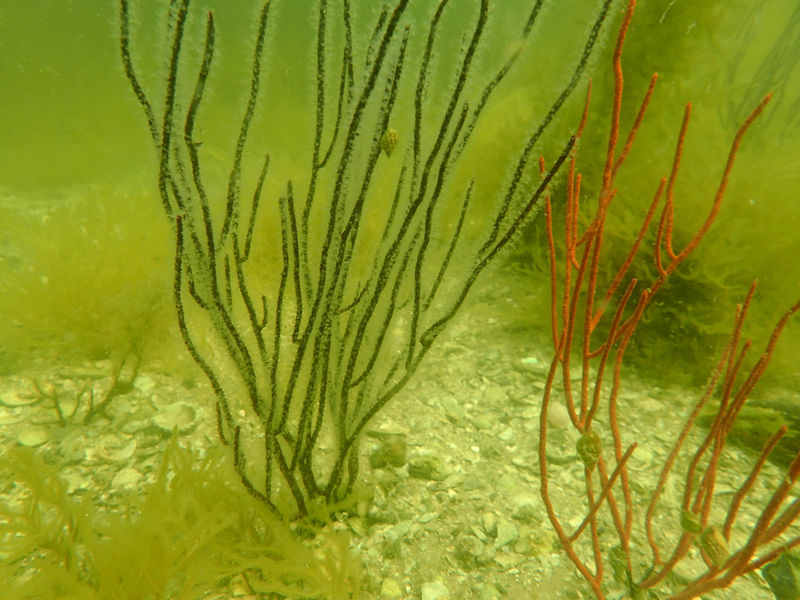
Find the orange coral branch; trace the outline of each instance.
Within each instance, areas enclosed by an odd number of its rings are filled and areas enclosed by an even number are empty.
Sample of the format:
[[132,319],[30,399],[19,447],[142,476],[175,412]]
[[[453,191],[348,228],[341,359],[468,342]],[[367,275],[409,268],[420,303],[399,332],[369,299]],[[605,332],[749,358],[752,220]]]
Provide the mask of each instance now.
[[[666,483],[700,412],[719,388],[722,397],[714,420],[702,442],[694,449],[683,485],[682,509],[696,515],[701,531],[709,525],[718,465],[730,430],[747,398],[768,365],[777,340],[788,319],[800,309],[800,302],[789,309],[775,328],[766,349],[736,390],[738,378],[750,348],[750,341],[740,342],[742,326],[755,290],[755,282],[737,311],[731,336],[708,382],[704,393],[694,405],[665,462],[648,503],[644,520],[646,538],[654,558],[648,574],[636,583],[632,578],[631,542],[634,519],[633,489],[626,466],[636,444],[624,451],[618,404],[625,351],[651,300],[678,266],[693,252],[716,219],[743,136],[771,98],[766,96],[736,131],[715,196],[706,218],[683,249],[676,252],[673,241],[676,186],[691,118],[691,104],[685,108],[668,177],[662,177],[637,234],[605,292],[598,291],[603,239],[608,210],[616,194],[615,179],[630,153],[654,92],[657,76],[653,74],[621,151],[617,156],[623,93],[622,48],[637,2],[630,0],[618,34],[612,61],[614,84],[610,126],[601,185],[593,217],[581,234],[579,221],[581,176],[576,167],[577,147],[572,148],[567,176],[563,244],[563,288],[560,292],[551,200],[547,196],[545,207],[551,282],[551,333],[555,350],[545,384],[539,432],[540,489],[549,519],[566,553],[598,598],[605,598],[602,584],[604,569],[599,514],[604,504],[608,507],[625,560],[630,590],[656,587],[688,553],[695,535],[685,531],[674,541],[668,558],[664,560],[653,530],[654,516]],[[596,461],[584,469],[588,511],[576,531],[567,536],[550,494],[547,452],[547,417],[557,370],[561,371],[564,402],[574,429],[582,435],[590,435],[605,393],[608,403],[607,426],[613,440],[613,463],[600,452]],[[800,474],[800,452],[784,482],[774,492],[752,532],[751,539],[721,566],[703,552],[707,570],[674,598],[689,598],[726,585],[764,561],[753,557],[755,552],[782,535],[800,514],[800,499],[781,509],[791,487]],[[658,271],[649,286],[640,291],[634,307],[629,306],[637,285],[636,278],[624,282],[641,247],[663,198],[652,255]],[[727,539],[743,501],[747,498],[769,455],[786,432],[783,428],[768,441],[746,480],[740,485],[728,509],[722,531]],[[621,287],[625,287],[616,304],[603,340],[593,348],[592,336]],[[575,543],[588,526],[591,531],[591,557],[582,557]],[[572,373],[573,350],[580,360],[581,380],[577,399]],[[575,138],[580,138],[586,123],[591,92],[590,87]],[[603,388],[610,359],[612,367],[611,390]],[[800,544],[799,537],[777,547],[793,547]],[[595,493],[595,472],[601,491]],[[773,546],[767,552],[775,558]]]

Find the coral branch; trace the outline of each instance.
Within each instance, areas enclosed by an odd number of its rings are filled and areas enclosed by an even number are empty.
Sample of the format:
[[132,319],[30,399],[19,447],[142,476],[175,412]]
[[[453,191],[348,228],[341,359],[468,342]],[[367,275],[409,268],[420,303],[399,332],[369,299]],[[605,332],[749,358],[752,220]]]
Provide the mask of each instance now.
[[[563,248],[556,247],[551,199],[547,196],[545,211],[550,273],[551,324],[554,353],[545,383],[539,425],[540,490],[549,520],[567,555],[597,598],[605,598],[603,550],[609,543],[601,532],[604,520],[610,519],[617,539],[613,559],[615,575],[623,568],[630,596],[635,597],[643,590],[660,586],[680,562],[687,558],[693,542],[699,544],[706,570],[679,590],[665,590],[676,598],[693,598],[712,589],[724,588],[743,575],[777,557],[779,553],[800,544],[800,538],[785,539],[785,534],[800,515],[800,499],[783,506],[800,473],[800,451],[754,523],[744,524],[737,521],[769,456],[787,432],[784,426],[769,439],[732,498],[721,529],[711,522],[715,487],[728,436],[746,400],[765,371],[786,323],[800,308],[800,301],[788,309],[777,323],[760,358],[746,371],[751,342],[741,340],[745,319],[755,292],[755,281],[736,312],[732,332],[700,398],[693,405],[663,464],[645,507],[643,536],[635,536],[635,511],[641,503],[627,466],[636,443],[625,442],[619,404],[625,352],[655,295],[704,238],[717,217],[743,136],[770,100],[767,95],[736,131],[709,213],[680,252],[674,248],[676,190],[691,117],[691,104],[685,108],[668,177],[662,178],[635,237],[605,290],[598,275],[605,256],[602,251],[603,234],[611,203],[617,192],[615,178],[629,155],[651,99],[657,77],[653,75],[621,152],[617,154],[623,93],[622,49],[636,3],[629,1],[612,58],[614,81],[610,128],[597,200],[591,219],[579,218],[581,175],[577,168],[577,150],[571,154],[566,183]],[[584,463],[585,513],[573,534],[567,535],[549,484],[547,421],[559,369],[563,387],[563,401],[579,440],[578,452]],[[666,549],[655,533],[655,519],[669,478],[678,460],[689,454],[680,504],[682,530]],[[628,275],[643,246],[660,205],[660,218],[655,229],[652,259],[657,273],[630,306],[638,281]],[[719,392],[720,398],[710,429],[697,445],[691,448],[690,435],[701,412]],[[652,562],[637,579],[632,571],[643,566],[633,545],[643,538],[652,550]],[[733,525],[750,528],[749,540],[728,552]],[[605,457],[595,425],[610,432],[613,454]],[[577,543],[588,527],[592,533],[588,548]],[[574,368],[581,371],[579,391],[574,390]],[[613,307],[613,312],[601,336],[598,327]],[[599,409],[607,402],[607,418],[600,424]],[[585,109],[578,132],[583,130],[587,114]],[[611,383],[607,384],[610,363]],[[589,222],[581,232],[581,222]]]

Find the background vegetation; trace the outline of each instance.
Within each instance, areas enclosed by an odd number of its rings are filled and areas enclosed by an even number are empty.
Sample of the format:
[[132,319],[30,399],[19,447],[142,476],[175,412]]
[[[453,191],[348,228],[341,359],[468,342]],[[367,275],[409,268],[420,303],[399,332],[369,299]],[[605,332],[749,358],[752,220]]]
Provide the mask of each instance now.
[[[156,164],[119,64],[114,3],[40,1],[27,4],[2,0],[0,75],[4,91],[0,99],[0,223],[0,369],[9,372],[45,356],[101,356],[139,344],[148,359],[171,369],[184,369],[167,297],[169,243],[150,178]],[[800,280],[800,213],[793,195],[800,178],[800,136],[798,127],[800,16],[792,2],[642,0],[626,46],[626,94],[639,96],[653,70],[661,78],[629,172],[638,174],[618,194],[627,209],[611,227],[608,247],[613,253],[614,237],[628,237],[658,179],[667,169],[683,104],[691,99],[695,108],[680,187],[677,211],[689,230],[703,214],[735,126],[763,93],[771,89],[776,97],[743,148],[718,224],[679,278],[674,280],[634,342],[639,366],[646,373],[695,382],[705,376],[713,349],[730,326],[730,308],[755,276],[761,281],[748,332],[756,337],[797,294]],[[467,169],[485,183],[476,198],[507,174],[500,158],[541,110],[540,90],[552,87],[572,57],[550,49],[589,21],[594,7],[576,0],[548,8],[535,53],[525,56],[526,65],[484,119],[492,121]],[[312,125],[292,117],[310,101],[310,61],[289,40],[308,46],[314,23],[296,3],[280,3],[286,25],[270,41],[269,52],[280,56],[267,84],[278,90],[260,111],[256,128],[274,146],[272,172],[302,174]],[[217,167],[221,189],[231,148],[228,108],[244,103],[239,82],[246,68],[252,29],[242,25],[241,11],[255,11],[250,0],[208,2],[218,18],[220,60],[206,115],[202,155],[209,174]],[[515,254],[527,276],[512,281],[521,291],[540,289],[544,280],[539,223]],[[791,324],[769,376],[790,385],[800,378],[792,357],[800,355],[797,324]],[[596,98],[584,146],[602,138],[607,61],[598,55],[593,62]],[[510,52],[501,24],[514,22],[516,2],[494,3],[498,24],[490,39],[498,52]],[[268,229],[262,229],[261,259],[269,260],[277,250]],[[548,322],[534,304],[528,328],[545,334]],[[283,181],[274,177],[264,197],[277,197]],[[277,110],[287,117],[271,127],[266,115]],[[374,3],[354,2],[354,10],[375,10]],[[158,48],[149,59],[157,67]],[[255,167],[245,177],[255,178]]]

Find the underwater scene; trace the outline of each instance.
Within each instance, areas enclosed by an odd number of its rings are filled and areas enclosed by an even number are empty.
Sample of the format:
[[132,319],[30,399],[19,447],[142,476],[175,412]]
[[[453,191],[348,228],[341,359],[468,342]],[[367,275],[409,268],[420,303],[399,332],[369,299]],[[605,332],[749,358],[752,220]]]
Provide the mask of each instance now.
[[800,5],[790,0],[0,0],[0,600],[254,600],[258,599],[361,600],[800,599],[800,181]]

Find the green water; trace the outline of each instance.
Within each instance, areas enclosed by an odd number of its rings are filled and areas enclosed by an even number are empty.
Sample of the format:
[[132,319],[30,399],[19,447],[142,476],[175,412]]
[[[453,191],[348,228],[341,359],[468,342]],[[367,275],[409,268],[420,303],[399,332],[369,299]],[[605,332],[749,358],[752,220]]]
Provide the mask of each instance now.
[[[157,191],[158,158],[120,60],[118,4],[111,0],[0,0],[0,375],[10,378],[83,361],[119,362],[135,353],[142,366],[185,380],[204,380],[180,341],[172,298],[174,240]],[[660,74],[656,90],[625,171],[620,173],[615,210],[607,224],[607,250],[614,261],[623,257],[660,178],[668,174],[685,104],[692,102],[693,114],[676,191],[676,245],[680,247],[706,217],[736,128],[768,92],[774,98],[743,141],[722,208],[708,237],[661,293],[632,341],[626,366],[654,385],[702,386],[731,329],[734,308],[755,278],[760,282],[744,332],[760,352],[780,314],[800,298],[800,209],[795,197],[800,180],[800,11],[791,0],[640,0],[624,50],[625,85],[623,131],[629,126],[652,73]],[[479,240],[513,168],[513,157],[568,80],[599,3],[589,0],[547,1],[531,40],[521,48],[515,41],[532,2],[491,0],[488,24],[464,96],[475,107],[485,79],[518,50],[521,57],[488,104],[473,137],[450,174],[443,219],[456,221],[460,195],[474,177],[476,202],[465,241]],[[287,182],[305,191],[314,129],[316,3],[309,0],[272,0],[260,98],[243,158],[242,187],[251,195],[265,151],[272,159],[264,190],[264,217],[256,224],[255,263],[264,267],[261,282],[276,288],[279,272],[265,273],[281,256],[277,198],[286,194]],[[206,11],[213,11],[217,31],[216,56],[195,134],[215,216],[220,215],[247,88],[259,3],[253,0],[210,0],[193,5],[187,24],[185,59],[194,73],[201,56]],[[533,345],[547,347],[550,332],[548,299],[546,291],[547,267],[543,219],[538,218],[521,233],[500,261],[506,267],[485,273],[476,285],[480,311],[494,305],[496,318],[514,324],[507,345],[519,344],[518,331]],[[593,83],[593,98],[578,168],[584,172],[584,204],[591,205],[604,158],[611,93],[610,55],[624,5],[614,1],[596,49],[575,90],[533,151],[552,161],[577,124],[589,77]],[[166,2],[131,2],[134,63],[158,113],[168,49],[163,37]],[[432,115],[447,103],[453,69],[477,16],[477,2],[452,0],[439,32],[426,104]],[[400,157],[410,147],[413,107],[412,69],[422,60],[424,27],[433,13],[433,1],[413,0],[402,23],[410,25],[409,58],[390,126],[398,131]],[[787,326],[757,395],[789,397],[778,409],[791,418],[800,385],[800,320],[796,316]],[[355,59],[363,61],[382,2],[352,0]],[[401,161],[377,179],[378,209],[367,215],[362,228],[378,239]],[[563,172],[552,183],[555,215],[563,215]],[[342,5],[335,0],[330,7],[334,40],[341,43],[343,32],[336,17]],[[177,84],[184,110],[194,81],[188,73]],[[495,286],[528,303],[521,306],[490,297]],[[331,81],[341,60],[336,47],[329,56]],[[651,262],[634,268],[643,279],[653,275]],[[790,435],[796,451],[800,422],[790,423]],[[320,181],[323,196],[334,188],[330,175]],[[760,428],[748,440],[758,448],[765,433]],[[355,261],[371,259],[369,242]],[[614,276],[611,267],[599,271],[606,282]],[[421,136],[430,145],[434,135],[427,129]],[[326,110],[336,110],[330,92]]]
[[[126,270],[141,281],[141,267],[130,264],[138,257],[157,262],[170,253],[154,197],[155,158],[139,111],[119,64],[116,5],[112,2],[7,2],[2,4],[0,73],[3,83],[0,116],[0,188],[3,194],[5,270],[17,260],[34,263],[25,274],[11,273],[2,309],[25,323],[13,346],[22,344],[36,320],[46,321],[57,305],[80,308],[108,286],[118,290],[135,283],[125,278]],[[762,327],[797,295],[800,214],[790,194],[796,185],[798,76],[794,49],[797,21],[789,3],[706,3],[702,9],[680,2],[641,2],[626,48],[626,97],[635,98],[653,71],[661,74],[636,165],[626,181],[637,191],[621,201],[642,204],[638,194],[649,196],[658,178],[666,172],[684,102],[693,101],[695,112],[685,163],[709,165],[683,172],[678,208],[689,222],[700,220],[734,128],[762,95],[772,90],[775,98],[744,146],[718,225],[698,252],[694,279],[706,279],[703,302],[721,306],[719,311],[700,310],[693,325],[719,334],[727,329],[728,308],[754,278],[761,279],[758,303]],[[277,195],[287,179],[303,180],[312,127],[313,19],[305,2],[278,3],[273,20],[281,25],[270,32],[265,87],[247,155],[253,157],[271,151],[274,175],[267,182],[267,194]],[[550,101],[566,67],[579,51],[579,44],[562,41],[571,31],[584,31],[591,16],[590,3],[576,2],[545,8],[546,25],[502,90],[486,118],[495,120],[480,131],[481,158],[467,163],[466,172],[478,171],[477,183],[489,194],[507,174],[503,157]],[[256,6],[245,0],[206,5],[217,13],[218,57],[200,125],[206,171],[217,186],[226,180],[237,116],[242,109]],[[153,85],[163,64],[163,44],[156,35],[164,20],[156,2],[132,7],[141,42],[138,60]],[[519,17],[517,2],[494,5],[485,54],[478,57],[478,65],[488,66],[512,50],[514,36],[504,34]],[[35,289],[35,279],[98,271],[110,274],[87,276],[82,289]],[[354,3],[356,44],[366,45],[366,30],[377,9],[372,3]],[[67,210],[71,215],[36,227],[27,219],[43,210]],[[81,237],[79,223],[104,238],[105,253],[90,252],[91,240]],[[609,73],[598,53],[590,68],[598,86],[605,86]],[[66,268],[47,263],[70,247],[82,254]],[[459,8],[445,23],[446,32],[474,13]],[[21,310],[11,288],[23,289],[36,299]],[[194,14],[188,26],[199,43],[202,20]],[[605,119],[590,121],[590,135],[603,135]],[[410,9],[420,20],[431,12],[422,1]],[[609,94],[595,92],[595,108],[601,114]],[[250,166],[244,176],[253,182],[258,167]],[[154,264],[147,274],[159,278],[160,267]],[[56,323],[48,333],[63,335]],[[440,61],[454,52],[445,46]],[[549,139],[560,139],[554,127]]]

